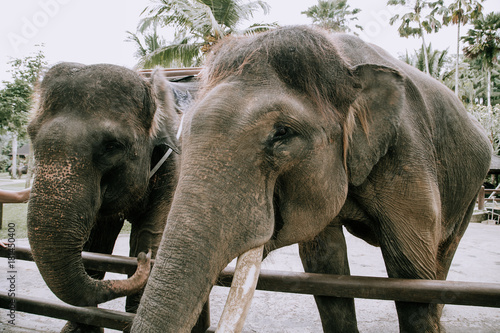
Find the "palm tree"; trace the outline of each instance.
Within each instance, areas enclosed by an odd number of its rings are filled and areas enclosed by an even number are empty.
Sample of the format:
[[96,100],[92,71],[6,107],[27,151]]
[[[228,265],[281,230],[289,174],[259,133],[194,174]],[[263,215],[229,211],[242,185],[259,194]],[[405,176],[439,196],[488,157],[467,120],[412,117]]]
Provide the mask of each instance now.
[[256,33],[273,25],[254,25],[241,31],[237,30],[241,22],[252,18],[255,11],[261,9],[267,14],[270,7],[262,0],[249,1],[237,0],[153,0],[151,5],[142,12],[143,17],[139,24],[138,30],[139,34],[143,34],[146,41],[149,35],[159,37],[156,33],[157,29],[163,27],[173,27],[175,31],[174,41],[168,45],[160,40],[156,43],[158,47],[150,49],[142,46],[137,35],[131,34],[130,39],[138,43],[138,49],[140,57],[140,63],[145,69],[160,65],[167,67],[174,65],[187,67],[200,64],[205,55],[215,43],[219,39],[227,35],[237,33]]
[[[318,4],[310,7],[306,11],[300,12],[313,20],[313,23],[323,28],[337,32],[350,32],[349,21],[357,20],[358,18],[354,16],[362,10],[357,8],[350,10],[350,5],[347,4],[347,0],[318,0]],[[360,25],[355,25],[357,29],[364,30]]]
[[427,48],[426,52],[424,52],[423,48],[416,50],[414,55],[410,55],[406,51],[406,55],[400,58],[407,63],[417,68],[424,73],[426,67],[425,62],[425,54],[429,55],[428,56],[429,74],[433,77],[442,81],[445,80],[449,73],[446,69],[446,64],[450,62],[448,55],[448,49],[441,51],[432,49],[432,44],[429,44]]
[[453,24],[457,24],[457,54],[455,66],[455,93],[458,97],[459,77],[459,71],[460,49],[460,36],[461,38],[460,29],[461,25],[464,25],[468,23],[469,19],[473,20],[478,18],[481,14],[483,8],[480,2],[483,2],[484,0],[456,0],[448,6],[444,8],[443,23],[446,25]]
[[[401,24],[398,29],[398,31],[401,37],[419,36],[422,40],[425,60],[425,69],[426,73],[430,73],[426,42],[425,41],[425,33],[437,32],[440,28],[441,24],[435,16],[439,11],[443,4],[443,0],[433,1],[416,0],[414,3],[406,0],[390,0],[386,3],[389,5],[400,5],[410,7],[411,11],[401,16],[397,14],[390,19],[390,25],[392,25],[399,19],[401,20]],[[430,11],[426,16],[424,12],[427,7]],[[411,24],[416,25],[416,28]]]
[[[146,64],[149,55],[152,54],[158,50],[167,46],[165,39],[160,36],[157,31],[157,27],[153,27],[152,31],[145,33],[141,35],[137,34],[127,31],[128,35],[126,41],[135,43],[136,47],[136,51],[134,55],[139,61],[135,67],[142,68],[146,68],[151,67]],[[152,62],[160,62],[160,60],[156,59],[151,59]]]
[[500,54],[500,12],[496,13],[492,12],[485,17],[481,17],[473,21],[473,27],[468,31],[467,35],[461,38],[466,44],[463,49],[465,56],[471,59],[477,59],[481,60],[482,67],[487,73],[487,102],[488,108],[491,112],[491,74],[494,64],[498,62],[498,58]]

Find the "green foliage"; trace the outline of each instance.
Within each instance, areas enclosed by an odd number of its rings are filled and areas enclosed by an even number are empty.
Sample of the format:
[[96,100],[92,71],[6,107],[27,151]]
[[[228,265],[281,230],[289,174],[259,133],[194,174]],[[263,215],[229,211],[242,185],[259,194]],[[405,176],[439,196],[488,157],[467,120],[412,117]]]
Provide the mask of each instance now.
[[460,83],[459,79],[460,75],[460,53],[461,25],[467,24],[470,19],[474,20],[479,18],[482,14],[483,6],[479,3],[485,0],[455,0],[447,7],[441,7],[440,11],[443,15],[443,24],[448,25],[452,24],[457,25],[457,53],[455,63],[455,78],[454,87],[455,93],[458,97],[460,94]]
[[443,17],[443,24],[445,25],[454,24],[459,25],[463,25],[467,24],[470,19],[474,20],[479,18],[482,14],[483,7],[480,3],[485,1],[483,0],[456,0],[447,7],[442,7]]
[[[349,22],[358,19],[355,15],[359,13],[362,9],[356,8],[350,11],[350,5],[347,4],[347,0],[318,0],[318,4],[310,7],[306,11],[300,12],[313,20],[313,23],[325,29],[337,32],[350,32]],[[359,30],[363,30],[362,26],[356,25]]]
[[492,68],[494,63],[498,62],[498,56],[500,53],[500,12],[491,12],[485,18],[481,17],[473,21],[473,28],[468,31],[467,35],[461,38],[466,44],[464,47],[464,54],[471,59],[481,59],[484,68]]
[[14,132],[22,132],[22,128],[26,125],[28,118],[29,111],[31,107],[32,103],[31,97],[32,93],[32,88],[28,82],[20,79],[16,79],[12,82],[5,82],[5,88],[0,91],[0,126],[3,131]]
[[405,6],[411,10],[401,16],[397,14],[390,19],[389,23],[392,25],[399,20],[401,21],[398,31],[401,37],[411,37],[419,36],[422,40],[422,47],[424,55],[425,72],[430,74],[428,55],[426,51],[427,47],[425,41],[425,33],[438,32],[441,27],[441,23],[436,17],[440,12],[443,5],[443,0],[433,1],[416,0],[411,2],[406,0],[390,0],[386,3],[389,5],[394,5]]
[[[461,84],[464,90],[464,94],[468,96],[461,95],[463,103],[474,103],[478,104],[487,102],[487,94],[488,78],[487,71],[485,71],[481,62],[479,59],[471,59],[465,58],[462,64],[464,68],[463,72],[460,72]],[[500,64],[494,63],[492,68],[489,70],[491,74],[491,92],[490,101],[492,105],[499,104],[500,102]]]
[[[450,73],[446,69],[446,67],[451,61],[448,55],[448,49],[441,51],[437,50],[433,50],[432,46],[430,43],[427,47],[427,53],[429,57],[429,67],[430,75],[435,78],[444,81],[448,77]],[[420,71],[425,72],[425,59],[424,55],[423,48],[418,49],[420,50],[415,50],[415,54],[410,55],[406,52],[405,56],[400,58],[400,59],[413,66],[419,69]]]
[[465,56],[471,59],[475,59],[480,60],[482,67],[487,72],[487,103],[490,107],[492,99],[492,82],[496,82],[492,78],[492,74],[494,66],[498,61],[500,53],[500,12],[495,13],[493,12],[484,17],[482,16],[473,21],[474,27],[468,31],[467,35],[462,38],[466,44],[463,49]]
[[[32,87],[36,84],[39,78],[40,74],[43,69],[47,64],[45,60],[45,56],[42,51],[43,50],[39,50],[34,54],[21,59],[20,58],[14,59],[8,63],[10,63],[12,67],[11,73],[14,79],[22,80],[28,83]],[[42,47],[44,45],[39,45]]]
[[38,81],[41,71],[46,64],[42,51],[38,51],[36,54],[20,59],[15,59],[9,62],[13,68],[10,71],[12,75],[12,81],[3,81],[4,87],[0,92],[0,129],[4,132],[12,132],[17,133],[21,138],[25,135],[29,112],[33,104],[32,98],[37,80]]
[[[259,32],[277,25],[273,24],[253,25],[241,31],[237,29],[242,21],[250,20],[256,10],[263,10],[266,15],[270,8],[264,1],[258,0],[254,1],[230,0],[154,0],[142,13],[143,17],[140,21],[137,34],[129,33],[129,40],[135,42],[138,48],[139,62],[138,67],[149,68],[159,65],[164,67],[177,66],[187,66],[200,65],[205,55],[218,40],[227,35],[237,33],[243,34]],[[158,28],[175,28],[174,42],[170,43],[164,42],[156,32]],[[140,35],[145,40],[143,45]]]
[[0,231],[0,239],[8,239],[8,230],[7,226],[11,223],[15,224],[15,239],[27,238],[27,208],[28,204],[24,203],[19,204],[3,204],[3,227]]
[[491,112],[488,111],[488,107],[483,105],[470,105],[468,109],[469,113],[473,115],[481,124],[484,128],[493,146],[493,150],[494,154],[499,155],[500,153],[500,105],[496,104],[498,105],[493,106]]
[[407,37],[422,36],[424,32],[430,33],[434,32],[438,32],[441,27],[441,22],[436,17],[436,15],[443,4],[443,0],[433,1],[426,1],[416,0],[414,3],[406,0],[390,0],[386,3],[389,5],[399,5],[409,7],[411,10],[401,16],[397,14],[391,18],[389,23],[392,25],[399,20],[401,21],[398,31],[401,37]]

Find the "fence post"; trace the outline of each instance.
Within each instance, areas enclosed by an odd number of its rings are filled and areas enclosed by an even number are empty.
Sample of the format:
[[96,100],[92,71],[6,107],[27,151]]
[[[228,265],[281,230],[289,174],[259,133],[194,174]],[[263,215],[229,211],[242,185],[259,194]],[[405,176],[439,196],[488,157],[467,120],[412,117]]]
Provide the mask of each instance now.
[[482,185],[478,195],[478,210],[483,211],[485,207],[485,187],[483,186]]

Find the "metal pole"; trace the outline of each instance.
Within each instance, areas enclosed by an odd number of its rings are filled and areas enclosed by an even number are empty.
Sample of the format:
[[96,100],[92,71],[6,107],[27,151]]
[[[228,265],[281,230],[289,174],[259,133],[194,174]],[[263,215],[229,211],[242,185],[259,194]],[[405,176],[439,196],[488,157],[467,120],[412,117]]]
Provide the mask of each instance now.
[[[350,298],[358,298],[392,300],[411,302],[465,305],[494,307],[500,307],[500,284],[494,283],[461,282],[451,281],[404,279],[319,274],[262,270],[256,288],[260,290]],[[82,254],[86,268],[96,270],[103,270],[126,274],[133,273],[137,264],[135,258],[133,258],[84,252]],[[227,268],[219,275],[218,286],[230,286],[234,272],[234,268]],[[30,260],[29,248],[16,247],[16,258],[22,260]],[[8,257],[7,249],[0,248],[0,257]]]
[[[6,292],[0,292],[0,308],[10,309],[13,303],[15,311],[24,312],[86,324],[118,330],[124,330],[130,326],[135,315],[130,313],[116,311],[105,309],[100,309],[93,307],[78,307],[69,305],[65,303],[53,301],[49,301],[45,299],[30,297],[17,296],[14,298],[9,297]],[[15,299],[14,303],[11,302]]]

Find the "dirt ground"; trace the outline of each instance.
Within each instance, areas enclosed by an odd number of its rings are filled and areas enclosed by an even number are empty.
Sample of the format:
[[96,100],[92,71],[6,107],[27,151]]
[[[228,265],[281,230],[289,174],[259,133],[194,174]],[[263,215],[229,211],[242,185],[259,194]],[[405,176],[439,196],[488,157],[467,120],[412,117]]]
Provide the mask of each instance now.
[[[256,332],[305,333],[322,331],[318,313],[312,296],[256,291],[243,333]],[[471,223],[459,247],[450,271],[448,280],[477,282],[500,283],[500,225],[490,225]],[[491,308],[447,305],[444,309],[442,322],[448,333],[480,332],[485,333],[500,332],[500,308]],[[363,333],[386,333],[399,332],[394,302],[388,301],[356,299],[356,307],[359,331]],[[374,276],[387,277],[380,250],[346,233],[351,271],[351,275]],[[7,324],[7,309],[0,309],[0,332],[59,332],[65,321],[16,312],[16,326]],[[55,300],[56,298],[48,289],[39,275],[34,263],[17,261],[18,277],[16,285],[19,295],[42,297]],[[263,263],[263,269],[294,271],[302,271],[297,246],[290,246],[270,255]],[[229,288],[215,287],[211,295],[211,325],[216,326]],[[0,257],[0,290],[7,291],[7,260]],[[128,236],[121,236],[113,253],[123,255],[128,254]],[[106,303],[102,307],[121,311],[124,307],[124,298]],[[108,274],[106,278],[125,278],[118,274]],[[17,240],[17,245],[27,245],[27,240]],[[118,332],[106,329],[105,332]]]

